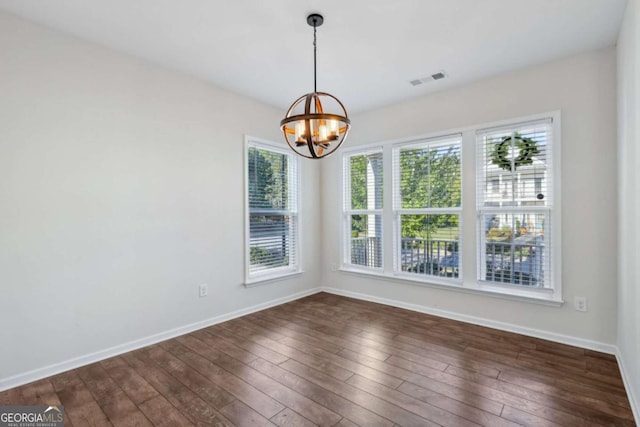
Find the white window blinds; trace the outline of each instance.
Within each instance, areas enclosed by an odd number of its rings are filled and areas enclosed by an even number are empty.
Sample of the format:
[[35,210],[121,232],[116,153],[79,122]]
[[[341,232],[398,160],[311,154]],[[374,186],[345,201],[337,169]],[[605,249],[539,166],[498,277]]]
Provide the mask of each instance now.
[[382,268],[383,264],[383,166],[382,151],[378,149],[365,152],[348,154],[344,156],[345,234],[346,238],[344,263],[359,267]]
[[298,215],[297,160],[293,155],[258,142],[249,142],[247,148],[248,246],[248,275],[250,279],[265,273],[287,272],[298,268]]
[[477,134],[478,154],[477,181],[477,201],[479,238],[478,259],[479,280],[503,284],[542,288],[552,288],[551,277],[551,237],[553,201],[552,150],[553,139],[551,118],[496,128],[479,130]]
[[396,252],[394,262],[396,272],[408,274],[458,278],[460,274],[460,257],[461,171],[461,134],[397,145],[393,151],[393,178]]

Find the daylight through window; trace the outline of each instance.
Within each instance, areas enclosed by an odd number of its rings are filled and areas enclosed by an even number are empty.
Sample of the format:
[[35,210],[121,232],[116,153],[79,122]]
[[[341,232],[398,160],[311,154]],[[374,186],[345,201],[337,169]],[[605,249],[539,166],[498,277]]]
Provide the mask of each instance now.
[[[479,159],[477,178],[477,199],[479,239],[478,256],[480,280],[498,283],[543,288],[551,287],[550,275],[551,269],[550,261],[552,192],[551,155],[552,133],[552,123],[550,119],[505,127],[477,131]],[[499,184],[500,191],[494,192],[496,180]]]
[[269,145],[251,141],[247,145],[246,159],[247,163],[248,247],[248,281],[265,275],[270,276],[289,273],[298,269],[297,159],[293,155]]
[[345,263],[355,266],[370,268],[383,268],[383,242],[382,238],[383,224],[383,162],[381,150],[375,150],[362,153],[344,156],[345,182],[345,232],[349,237],[346,242]]
[[394,210],[396,225],[395,235],[397,249],[395,263],[396,272],[450,278],[458,278],[460,273],[460,227],[461,199],[461,134],[449,137],[441,138],[400,145],[394,149]]

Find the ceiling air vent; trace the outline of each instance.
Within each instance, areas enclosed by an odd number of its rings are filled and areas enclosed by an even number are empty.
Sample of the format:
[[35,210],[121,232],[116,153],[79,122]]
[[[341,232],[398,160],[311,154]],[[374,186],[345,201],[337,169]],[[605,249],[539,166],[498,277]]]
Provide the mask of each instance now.
[[438,72],[433,74],[427,77],[411,80],[409,83],[413,86],[417,86],[426,83],[442,79],[446,77],[446,75],[444,71],[440,71]]

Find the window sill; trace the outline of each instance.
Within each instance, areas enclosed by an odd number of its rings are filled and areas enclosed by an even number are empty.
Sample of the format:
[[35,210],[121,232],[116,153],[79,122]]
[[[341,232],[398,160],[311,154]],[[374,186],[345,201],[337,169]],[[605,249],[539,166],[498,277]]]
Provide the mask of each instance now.
[[244,285],[247,288],[258,286],[289,278],[302,275],[304,271],[300,269],[295,270],[290,270],[283,272],[276,272],[266,273],[245,280]]
[[552,290],[546,289],[515,289],[509,288],[505,285],[499,285],[483,281],[465,283],[460,279],[420,278],[415,278],[405,274],[393,274],[385,273],[381,270],[377,271],[345,267],[341,267],[338,272],[359,276],[372,278],[400,283],[406,283],[414,285],[488,296],[505,299],[545,305],[550,306],[561,307],[564,303],[563,299],[559,299],[554,295]]

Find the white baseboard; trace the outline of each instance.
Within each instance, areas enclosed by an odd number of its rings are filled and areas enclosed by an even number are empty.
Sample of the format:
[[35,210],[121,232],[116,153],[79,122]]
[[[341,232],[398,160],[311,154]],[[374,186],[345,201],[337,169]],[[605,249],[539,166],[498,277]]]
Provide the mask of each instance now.
[[619,348],[616,348],[616,357],[626,391],[629,402],[637,425],[640,425],[640,402],[634,392],[631,381],[627,373],[628,372],[625,367],[625,363]]
[[314,288],[245,308],[173,329],[142,338],[109,348],[37,369],[9,377],[0,379],[0,391],[2,391],[22,385],[73,369],[93,363],[131,351],[195,331],[210,326],[298,299],[320,292],[321,288]]
[[450,319],[510,332],[583,348],[610,354],[616,354],[616,346],[609,344],[599,342],[532,328],[525,327],[512,324],[463,314],[390,299],[329,287],[323,287],[322,291],[334,294],[382,304]]

